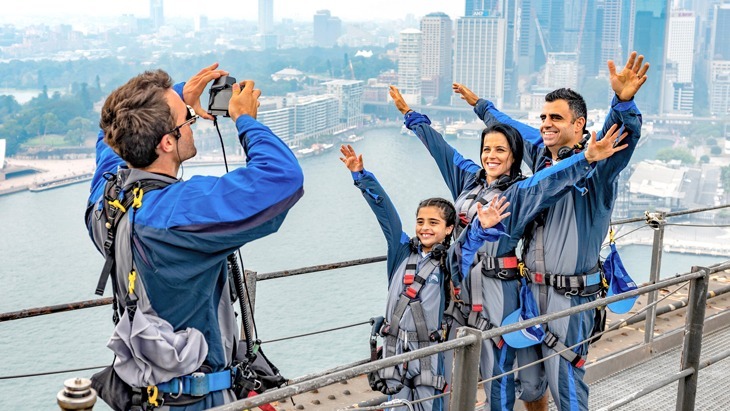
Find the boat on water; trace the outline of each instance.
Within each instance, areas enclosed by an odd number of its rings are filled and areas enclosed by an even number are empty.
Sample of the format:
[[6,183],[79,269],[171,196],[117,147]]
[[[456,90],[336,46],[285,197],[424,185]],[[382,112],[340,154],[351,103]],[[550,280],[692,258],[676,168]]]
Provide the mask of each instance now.
[[310,147],[299,149],[294,151],[295,156],[298,158],[304,158],[313,156],[318,155],[330,150],[334,147],[334,144],[328,143],[314,143]]
[[84,174],[47,181],[34,183],[28,187],[28,190],[32,192],[39,192],[57,188],[63,187],[74,184],[91,180],[93,176],[93,173],[88,173]]
[[360,141],[364,139],[364,136],[355,134],[351,134],[343,138],[341,136],[340,141],[344,143],[352,143]]
[[444,130],[444,138],[451,139],[457,138],[459,130],[466,124],[466,122],[461,120],[458,120],[446,126]]

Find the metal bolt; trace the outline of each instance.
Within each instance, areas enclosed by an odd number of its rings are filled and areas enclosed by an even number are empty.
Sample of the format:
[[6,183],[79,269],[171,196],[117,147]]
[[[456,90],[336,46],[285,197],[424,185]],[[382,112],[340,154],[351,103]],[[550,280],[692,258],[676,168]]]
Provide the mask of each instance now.
[[65,411],[79,411],[92,410],[97,398],[97,392],[91,386],[91,380],[84,378],[72,378],[64,381],[64,389],[57,394],[57,402],[60,408]]

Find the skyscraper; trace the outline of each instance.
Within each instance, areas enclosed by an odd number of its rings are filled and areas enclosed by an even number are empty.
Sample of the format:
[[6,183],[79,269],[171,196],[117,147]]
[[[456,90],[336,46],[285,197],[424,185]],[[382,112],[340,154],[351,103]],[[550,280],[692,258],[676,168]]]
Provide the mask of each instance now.
[[481,16],[488,15],[491,10],[495,9],[498,3],[502,1],[515,1],[513,0],[466,0],[465,5],[465,12],[464,16]]
[[407,29],[400,32],[398,48],[398,87],[405,101],[410,105],[421,105],[421,97],[422,37],[422,31],[415,29]]
[[156,29],[160,28],[164,23],[163,0],[150,0],[150,20],[153,28]]
[[259,34],[268,34],[273,32],[273,0],[258,0],[258,28]]
[[[422,34],[422,50],[421,73],[423,81],[422,97],[428,102],[436,101],[440,104],[448,104],[451,93],[452,69],[452,33],[453,29],[452,20],[444,13],[438,12],[429,14],[422,18],[420,26]],[[426,84],[433,85],[426,89]]]
[[712,60],[710,64],[709,87],[710,112],[714,115],[726,115],[730,114],[730,43],[728,39],[730,35],[730,4],[714,5],[713,15],[712,33],[710,47],[710,55]]
[[667,78],[664,90],[668,91],[665,95],[665,106],[670,105],[671,109],[665,111],[684,114],[692,114],[692,109],[694,93],[692,83],[693,79],[695,23],[695,17],[692,11],[684,10],[672,10],[668,24],[667,57],[667,64],[671,64],[675,67],[676,73],[671,81]]
[[[651,92],[637,93],[636,98],[637,105],[644,114],[662,114],[665,89],[664,68],[666,64],[665,60],[666,34],[669,6],[669,0],[635,0],[636,7],[635,15],[633,45],[631,49],[637,51],[645,56],[645,60],[651,64],[651,69],[643,88]],[[620,67],[621,62],[619,59],[616,65]]]
[[337,44],[337,41],[341,34],[341,20],[337,17],[331,16],[330,10],[321,10],[316,12],[313,18],[313,32],[315,45],[322,47],[331,47]]
[[504,18],[498,17],[464,17],[457,20],[455,57],[454,62],[454,81],[465,84],[479,96],[494,101],[498,108],[503,105],[506,34],[506,22]]

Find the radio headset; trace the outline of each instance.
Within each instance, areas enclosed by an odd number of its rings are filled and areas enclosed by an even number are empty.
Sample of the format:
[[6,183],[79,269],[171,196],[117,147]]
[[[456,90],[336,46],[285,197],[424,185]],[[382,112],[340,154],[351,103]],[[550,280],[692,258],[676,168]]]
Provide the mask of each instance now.
[[561,147],[558,151],[557,156],[558,160],[566,159],[570,157],[574,154],[579,152],[583,150],[590,136],[590,133],[584,133],[582,139],[572,147],[566,146]]

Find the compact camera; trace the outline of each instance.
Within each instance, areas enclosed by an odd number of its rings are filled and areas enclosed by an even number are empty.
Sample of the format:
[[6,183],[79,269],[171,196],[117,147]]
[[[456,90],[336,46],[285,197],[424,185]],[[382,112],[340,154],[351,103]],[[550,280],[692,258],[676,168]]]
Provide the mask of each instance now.
[[228,110],[229,101],[232,95],[232,87],[236,82],[236,78],[229,76],[221,76],[220,78],[216,79],[210,87],[209,94],[208,113],[212,115],[221,115],[225,117],[230,117]]

